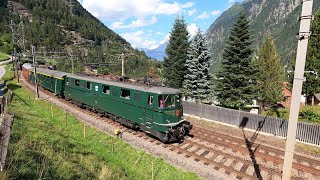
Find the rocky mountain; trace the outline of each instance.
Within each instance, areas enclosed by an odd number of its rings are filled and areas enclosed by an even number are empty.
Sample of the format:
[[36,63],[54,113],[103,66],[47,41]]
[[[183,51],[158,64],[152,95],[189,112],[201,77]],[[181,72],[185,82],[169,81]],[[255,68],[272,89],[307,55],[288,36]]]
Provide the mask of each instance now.
[[164,58],[165,56],[166,58],[166,54],[165,50],[167,46],[167,43],[163,43],[165,44],[158,45],[160,46],[154,49],[142,49],[146,54],[147,56],[155,59],[159,61],[162,61]]
[[[214,57],[214,62],[218,62],[221,61],[223,49],[231,27],[236,20],[240,11],[245,11],[247,14],[251,23],[251,28],[253,32],[254,40],[254,48],[258,49],[265,36],[270,33],[274,36],[276,43],[278,52],[280,55],[283,64],[287,64],[293,56],[297,43],[297,34],[299,30],[299,17],[301,13],[301,0],[246,0],[241,3],[236,3],[222,14],[209,28],[206,33],[206,39],[207,39]],[[314,1],[314,11],[320,8],[320,1]]]

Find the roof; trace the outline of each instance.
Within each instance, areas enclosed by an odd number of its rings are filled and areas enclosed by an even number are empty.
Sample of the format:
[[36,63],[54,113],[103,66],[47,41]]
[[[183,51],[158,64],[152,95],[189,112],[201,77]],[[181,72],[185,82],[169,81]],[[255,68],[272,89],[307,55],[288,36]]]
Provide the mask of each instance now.
[[283,96],[287,97],[291,97],[292,96],[292,92],[290,90],[288,84],[290,83],[286,82],[283,82],[282,92]]
[[24,63],[26,64],[23,64],[23,67],[26,69],[32,69],[32,64],[28,63]]
[[320,93],[316,93],[318,94],[314,94],[314,95],[320,102]]
[[133,89],[146,92],[158,94],[177,94],[181,93],[181,91],[177,89],[162,87],[152,86],[140,85],[130,84],[122,82],[117,82],[95,77],[95,78],[83,76],[75,75],[71,74],[67,74],[67,77],[83,80],[88,81],[104,84],[114,86],[131,89]]
[[[60,78],[60,79],[66,76],[68,73],[58,71],[47,69],[40,68],[36,68],[37,72],[38,73],[53,77]],[[30,70],[33,72],[33,69]]]

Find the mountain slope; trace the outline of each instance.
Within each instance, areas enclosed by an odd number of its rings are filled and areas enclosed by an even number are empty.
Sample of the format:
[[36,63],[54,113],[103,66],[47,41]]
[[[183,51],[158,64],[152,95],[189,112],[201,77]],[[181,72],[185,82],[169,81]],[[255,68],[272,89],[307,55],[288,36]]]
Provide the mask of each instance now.
[[160,46],[155,49],[143,49],[143,50],[146,54],[147,56],[155,59],[159,61],[162,61],[166,55],[165,48],[166,50],[167,44],[168,43],[163,43],[165,44],[158,45]]
[[[127,41],[107,27],[100,21],[83,8],[77,0],[17,0],[12,1],[4,0],[0,0],[0,37],[6,37],[1,39],[9,39],[9,44],[11,41],[11,30],[8,26],[12,19],[17,24],[22,20],[25,25],[25,46],[28,51],[31,45],[35,45],[38,51],[67,51],[69,55],[79,56],[80,52],[82,56],[78,62],[79,72],[84,66],[84,62],[88,63],[107,62],[113,61],[115,65],[110,68],[112,73],[121,74],[121,63],[118,55],[127,53],[131,55],[126,57],[126,71],[128,76],[145,76],[150,66],[157,66],[157,64],[149,60],[143,51],[133,49]],[[66,67],[60,70],[70,71],[71,67],[70,62],[64,61],[62,67]]]
[[[246,12],[251,22],[251,26],[254,37],[254,48],[257,49],[267,34],[272,34],[275,39],[278,51],[281,57],[282,62],[285,64],[291,59],[297,43],[297,39],[296,35],[299,29],[299,23],[298,19],[301,12],[301,5],[300,0],[247,0],[242,3],[236,3],[222,14],[209,28],[206,33],[206,38],[212,48],[211,51],[214,55],[214,62],[219,62],[222,58],[221,56],[230,28],[237,18],[240,11],[244,11]],[[320,1],[314,1],[314,11],[320,7]]]

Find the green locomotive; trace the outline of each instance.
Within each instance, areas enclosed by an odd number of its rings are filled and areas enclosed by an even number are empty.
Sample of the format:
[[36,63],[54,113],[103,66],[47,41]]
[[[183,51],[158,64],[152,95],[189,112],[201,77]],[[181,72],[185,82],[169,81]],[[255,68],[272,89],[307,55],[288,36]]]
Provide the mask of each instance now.
[[[110,81],[104,79],[85,76],[74,75],[57,71],[37,68],[37,76],[39,80],[39,85],[58,95],[83,107],[89,108],[101,113],[107,117],[111,117],[122,124],[133,129],[141,130],[155,137],[164,142],[172,142],[181,140],[184,136],[188,134],[192,127],[191,124],[183,119],[183,108],[181,102],[181,91],[176,89],[161,87],[155,87],[143,85],[137,85],[121,82]],[[34,72],[30,69],[30,82],[34,81]]]

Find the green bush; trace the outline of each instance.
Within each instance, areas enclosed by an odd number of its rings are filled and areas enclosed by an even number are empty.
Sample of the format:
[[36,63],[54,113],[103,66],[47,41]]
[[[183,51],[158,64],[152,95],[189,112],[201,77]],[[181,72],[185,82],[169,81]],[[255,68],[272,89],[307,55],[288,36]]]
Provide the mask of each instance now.
[[306,107],[299,113],[299,117],[304,120],[308,122],[315,123],[320,123],[320,112],[319,110],[320,108],[313,106],[309,106],[311,107]]

